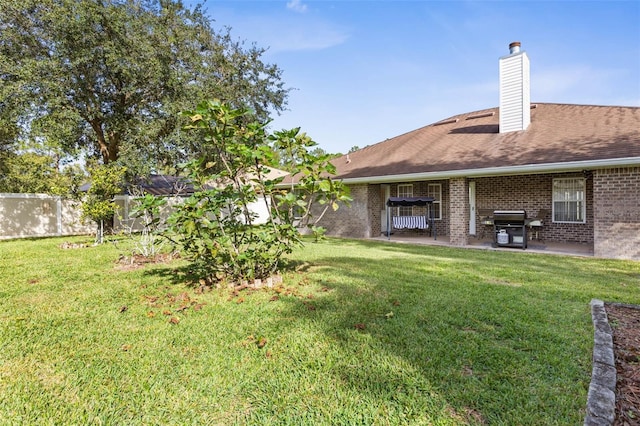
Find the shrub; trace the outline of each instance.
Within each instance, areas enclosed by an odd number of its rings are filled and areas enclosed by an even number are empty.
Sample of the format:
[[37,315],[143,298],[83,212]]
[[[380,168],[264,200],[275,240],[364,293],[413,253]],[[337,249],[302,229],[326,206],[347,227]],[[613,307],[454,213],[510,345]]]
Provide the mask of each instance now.
[[[191,260],[195,273],[211,281],[226,279],[236,283],[246,280],[269,277],[278,270],[282,256],[301,244],[300,235],[295,225],[307,226],[312,215],[312,206],[316,202],[337,208],[337,199],[348,200],[348,195],[344,186],[339,183],[333,183],[327,173],[332,170],[326,156],[314,156],[308,152],[308,148],[317,144],[297,129],[268,134],[263,123],[248,120],[249,111],[245,109],[233,109],[217,100],[201,103],[196,110],[184,113],[192,120],[187,129],[200,133],[203,147],[201,156],[185,165],[195,193],[184,202],[170,218],[172,229],[186,257]],[[280,185],[283,179],[270,177],[271,168],[266,165],[274,163],[274,145],[286,144],[297,151],[300,164],[297,169],[300,185],[293,188]],[[267,217],[259,217],[255,210],[261,204]]]

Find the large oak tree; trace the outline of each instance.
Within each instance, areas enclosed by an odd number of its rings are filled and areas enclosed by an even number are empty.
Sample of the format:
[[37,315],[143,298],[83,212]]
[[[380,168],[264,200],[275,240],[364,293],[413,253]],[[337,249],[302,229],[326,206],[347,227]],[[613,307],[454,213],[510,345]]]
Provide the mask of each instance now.
[[159,170],[200,153],[199,142],[180,131],[179,112],[190,108],[201,99],[218,98],[238,107],[246,105],[255,111],[256,118],[262,121],[285,108],[288,91],[281,80],[281,71],[277,66],[263,62],[264,49],[233,39],[228,27],[217,31],[199,6],[190,10],[179,1],[169,0],[0,0],[0,119],[13,134],[18,129],[23,139],[50,139],[69,152],[83,151],[85,155],[97,157],[105,164],[117,161],[137,172]]

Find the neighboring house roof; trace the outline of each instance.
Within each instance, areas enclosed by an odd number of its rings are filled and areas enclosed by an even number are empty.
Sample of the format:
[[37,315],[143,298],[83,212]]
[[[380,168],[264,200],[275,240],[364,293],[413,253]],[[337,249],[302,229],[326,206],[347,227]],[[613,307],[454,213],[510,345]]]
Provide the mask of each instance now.
[[[194,190],[193,186],[187,178],[168,175],[151,175],[145,178],[141,178],[133,185],[148,194],[159,196],[163,196],[178,195],[185,196],[193,194]],[[130,187],[127,192],[130,196],[131,194],[137,192]]]
[[[146,193],[163,196],[168,195],[189,195],[193,193],[193,187],[186,178],[167,175],[151,175],[144,178],[140,178],[134,183],[132,188],[130,187],[123,189],[123,193],[129,195],[134,195],[131,193],[138,192],[133,188],[137,188]],[[91,183],[89,182],[79,186],[79,191],[86,192],[91,188]]]
[[[188,178],[168,175],[160,175],[152,174],[150,176],[138,179],[124,191],[128,195],[139,195],[138,192],[159,196],[191,196],[194,192],[194,187]],[[289,173],[275,168],[264,166],[268,170],[264,178],[268,180],[274,180],[288,175]],[[78,189],[83,192],[87,192],[92,185],[89,183],[85,183]],[[213,181],[209,183],[209,187],[213,188],[222,185]],[[255,176],[252,172],[247,177],[252,180]]]
[[[138,186],[146,192],[153,195],[175,195],[188,196],[193,194],[194,189],[188,178],[163,175],[151,175],[150,177],[140,180]],[[289,173],[272,167],[264,166],[267,171],[263,178],[267,180],[274,180],[288,175]],[[210,188],[220,188],[226,184],[214,181],[211,181],[206,185]],[[256,178],[256,174],[252,172],[246,176],[249,181]]]
[[[267,180],[274,180],[285,177],[291,173],[285,171],[268,166],[263,166],[263,169],[266,169],[266,174],[263,174],[262,178],[266,181]],[[227,185],[230,181],[226,178],[222,180],[211,180],[206,184],[211,188],[216,188],[220,189]],[[251,184],[253,180],[257,179],[257,175],[255,172],[251,172],[244,175],[243,183]]]
[[599,167],[631,165],[640,164],[640,107],[595,106],[541,103],[531,105],[531,124],[526,130],[507,133],[498,133],[499,111],[495,108],[458,115],[398,136],[338,158],[331,162],[338,168],[335,178],[343,179],[345,183],[372,182],[387,182],[410,179],[430,179],[463,176],[482,176],[576,170]]

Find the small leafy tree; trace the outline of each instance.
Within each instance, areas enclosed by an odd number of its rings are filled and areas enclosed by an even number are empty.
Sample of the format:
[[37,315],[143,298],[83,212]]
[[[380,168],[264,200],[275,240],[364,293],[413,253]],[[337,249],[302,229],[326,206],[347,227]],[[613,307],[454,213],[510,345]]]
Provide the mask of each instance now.
[[[282,256],[301,243],[296,225],[295,208],[302,212],[301,217],[310,217],[312,204],[309,191],[315,189],[320,195],[314,199],[326,203],[348,198],[345,187],[331,181],[322,171],[331,170],[326,164],[318,166],[325,159],[308,154],[308,148],[316,145],[308,137],[299,135],[299,129],[268,134],[263,123],[247,121],[249,110],[232,108],[218,101],[208,101],[199,105],[195,111],[186,112],[192,123],[186,127],[198,133],[206,149],[205,154],[187,164],[186,169],[196,192],[184,202],[170,218],[173,230],[184,253],[192,262],[196,273],[212,281],[227,279],[235,283],[269,276],[278,270]],[[304,183],[302,192],[292,191],[281,186],[282,178],[271,178],[267,164],[274,164],[274,144],[288,146],[297,156]],[[260,220],[255,210],[256,203],[263,203],[267,217]],[[310,181],[317,178],[318,182],[312,185]],[[331,203],[331,207],[338,208],[337,204]]]
[[96,239],[96,243],[102,244],[104,239],[104,233],[105,223],[110,224],[116,211],[117,206],[113,198],[122,191],[124,177],[126,170],[124,167],[112,165],[102,166],[95,166],[90,169],[91,182],[83,201],[82,206],[82,218],[92,220],[97,224]]
[[336,170],[334,165],[329,162],[335,156],[316,150],[317,143],[304,133],[300,133],[300,127],[295,129],[276,132],[269,138],[273,144],[276,152],[284,152],[287,157],[291,159],[290,169],[294,178],[290,181],[289,189],[276,194],[276,201],[280,218],[286,222],[293,223],[299,228],[310,230],[318,241],[325,234],[326,230],[318,225],[329,208],[337,211],[339,202],[347,203],[351,201],[348,189],[342,182],[331,179],[331,175],[335,174]]

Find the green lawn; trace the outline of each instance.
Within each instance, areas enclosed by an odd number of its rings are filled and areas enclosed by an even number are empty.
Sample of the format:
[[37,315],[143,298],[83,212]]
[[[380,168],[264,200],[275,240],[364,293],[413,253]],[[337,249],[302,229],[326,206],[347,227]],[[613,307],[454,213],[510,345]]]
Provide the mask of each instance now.
[[640,304],[640,263],[531,254],[520,250],[498,252],[332,239],[319,243],[309,243],[290,258],[297,271],[285,273],[283,287],[269,291],[245,291],[234,297],[227,289],[202,293],[181,283],[184,263],[153,265],[138,270],[122,270],[115,262],[123,248],[112,245],[64,250],[58,246],[67,239],[0,241],[0,424],[226,425],[235,424],[384,425],[388,424],[435,425],[479,424],[530,425],[581,425],[590,375],[593,334],[589,304],[591,298]]

